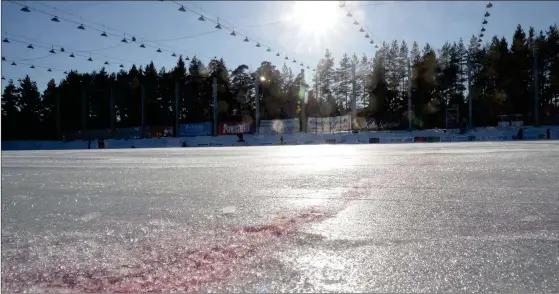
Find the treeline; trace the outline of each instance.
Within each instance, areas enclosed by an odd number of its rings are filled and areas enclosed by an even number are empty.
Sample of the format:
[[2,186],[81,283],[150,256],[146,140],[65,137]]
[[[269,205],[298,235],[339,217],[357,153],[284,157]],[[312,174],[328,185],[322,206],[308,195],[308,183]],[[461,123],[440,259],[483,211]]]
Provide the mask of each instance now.
[[[315,88],[311,98],[312,104],[315,96],[320,101],[327,101],[327,107],[320,107],[318,103],[309,106],[314,113],[323,110],[321,114],[343,113],[351,107],[351,99],[354,90],[359,104],[365,108],[360,115],[387,122],[401,122],[401,126],[407,127],[408,89],[408,60],[411,59],[411,79],[412,121],[414,128],[446,128],[447,109],[458,108],[460,118],[468,118],[468,59],[471,65],[471,83],[474,126],[495,126],[499,115],[521,114],[526,124],[534,124],[535,96],[534,77],[537,72],[538,111],[540,124],[559,124],[559,34],[557,25],[550,26],[546,32],[541,31],[537,36],[532,27],[526,35],[520,24],[516,29],[510,45],[505,38],[494,37],[486,47],[478,46],[478,38],[473,36],[467,45],[461,38],[458,42],[447,42],[437,51],[427,43],[421,50],[416,42],[410,44],[403,42],[383,43],[373,58],[344,55],[338,64],[327,51],[315,78]],[[351,71],[354,63],[357,71],[355,91],[352,86]]]
[[[103,68],[99,72],[83,73],[72,71],[57,85],[52,79],[42,94],[30,77],[25,77],[17,85],[10,80],[2,95],[2,140],[41,139],[58,139],[62,133],[86,130],[131,127],[139,127],[142,121],[142,92],[144,98],[144,123],[149,126],[174,126],[176,121],[176,93],[179,98],[179,123],[213,121],[213,79],[217,78],[217,112],[219,121],[237,121],[254,122],[256,105],[255,80],[259,76],[260,120],[301,118],[299,102],[303,96],[307,95],[306,117],[326,117],[351,113],[353,96],[358,115],[366,120],[407,129],[408,107],[408,59],[411,63],[412,124],[414,128],[447,128],[447,109],[458,109],[460,118],[468,118],[468,59],[472,70],[471,82],[474,126],[497,125],[497,115],[522,114],[526,124],[534,124],[535,94],[537,89],[539,120],[541,124],[559,123],[559,32],[555,24],[537,35],[531,27],[527,33],[518,25],[510,45],[505,38],[494,37],[487,46],[479,46],[477,38],[473,37],[467,45],[462,41],[444,44],[438,51],[427,43],[421,50],[416,42],[410,43],[403,42],[382,43],[374,57],[344,55],[337,62],[328,50],[315,71],[306,70],[304,74],[312,76],[313,85],[306,85],[300,72],[294,72],[285,64],[280,68],[265,60],[253,73],[244,64],[229,71],[223,59],[214,58],[206,65],[196,58],[192,59],[188,67],[181,56],[173,69],[157,69],[152,62],[145,66],[134,66],[129,70],[109,74]],[[534,88],[535,74],[538,82]]]

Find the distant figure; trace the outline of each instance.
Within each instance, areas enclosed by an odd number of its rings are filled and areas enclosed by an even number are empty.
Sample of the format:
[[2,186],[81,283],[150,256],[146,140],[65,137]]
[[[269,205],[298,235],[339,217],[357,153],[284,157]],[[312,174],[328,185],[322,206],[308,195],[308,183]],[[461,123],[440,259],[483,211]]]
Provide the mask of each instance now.
[[238,135],[237,133],[238,139],[237,143],[238,142],[245,142],[244,139],[243,135],[244,134],[240,133]]
[[91,140],[88,140],[88,149],[91,149]]
[[466,123],[465,117],[462,121],[462,123],[460,127],[460,134],[464,134],[465,133],[467,128],[468,128],[467,121]]
[[519,140],[523,140],[523,130],[521,127],[518,131],[517,135],[517,139]]
[[283,136],[280,136],[280,144],[283,145],[284,143],[284,141]]
[[546,131],[546,138],[549,139],[550,139],[551,135],[551,134],[549,127]]

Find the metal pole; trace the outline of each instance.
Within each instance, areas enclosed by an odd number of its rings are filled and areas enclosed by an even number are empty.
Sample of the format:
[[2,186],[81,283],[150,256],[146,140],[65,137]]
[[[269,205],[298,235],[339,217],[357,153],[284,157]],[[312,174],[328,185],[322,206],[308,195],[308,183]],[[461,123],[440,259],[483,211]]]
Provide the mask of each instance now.
[[356,81],[356,66],[354,62],[352,65],[352,84],[353,88],[352,93],[352,120],[356,119],[356,98],[357,100],[356,91],[356,86],[357,88]]
[[213,76],[212,84],[212,88],[213,108],[213,132],[217,137],[218,131],[218,112],[217,85],[217,78]]
[[57,135],[60,140],[62,138],[61,121],[61,113],[60,109],[61,109],[60,99],[60,95],[58,93],[56,96],[56,119]]
[[409,59],[408,60],[408,130],[411,131],[412,129],[412,81],[412,76],[411,63]]
[[468,110],[469,120],[468,125],[469,123],[469,128],[471,129],[473,128],[472,115],[472,91],[471,87],[472,77],[472,70],[470,61],[469,58],[467,62],[468,80]]
[[83,92],[82,90],[82,97],[81,101],[82,107],[82,131],[85,131],[87,126],[87,100],[86,102],[87,98],[86,97],[87,93],[85,89]]
[[365,75],[362,81],[363,81],[362,90],[363,88],[363,95],[361,99],[363,108],[367,108],[369,104],[369,100],[368,102],[369,96],[367,92],[367,87],[368,75]]
[[141,85],[141,132],[142,138],[145,138],[145,131],[146,127],[145,122],[145,86],[143,85]]
[[[315,99],[318,105],[318,117],[320,117],[321,108],[322,104],[322,98],[319,94],[319,77],[318,75],[319,71],[316,71],[315,77],[316,81],[316,88]],[[319,121],[315,121],[315,133],[319,132],[318,131],[317,122]],[[305,133],[307,130],[308,129],[305,129]],[[315,116],[317,115],[315,112]]]
[[254,85],[255,89],[255,130],[256,134],[260,133],[259,132],[260,109],[260,95],[259,91],[260,81],[260,74],[256,73]]
[[534,59],[533,63],[534,81],[534,100],[535,106],[534,104],[535,118],[535,126],[539,126],[539,107],[538,86],[538,74],[537,55],[537,51],[535,45],[533,48],[533,53]]
[[175,136],[178,137],[180,136],[180,130],[179,132],[180,124],[180,106],[179,83],[177,80],[175,83]]
[[115,120],[116,122],[115,115],[115,109],[114,90],[112,86],[110,89],[109,100],[110,98],[109,105],[110,125],[111,133],[114,138],[115,132]]
[[301,105],[301,117],[302,121],[301,123],[302,131],[305,132],[307,128],[306,123],[306,103],[307,103],[306,99],[307,91],[305,85],[304,87],[305,78],[305,74],[304,69],[301,69],[301,71],[300,90],[302,89],[303,91],[303,95]]

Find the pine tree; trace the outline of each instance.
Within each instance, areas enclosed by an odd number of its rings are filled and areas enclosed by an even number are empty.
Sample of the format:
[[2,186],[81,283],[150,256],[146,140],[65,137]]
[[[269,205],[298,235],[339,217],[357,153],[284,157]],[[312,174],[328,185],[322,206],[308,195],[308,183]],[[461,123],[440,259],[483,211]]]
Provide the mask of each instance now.
[[14,127],[22,124],[23,122],[20,110],[22,109],[22,105],[21,94],[14,84],[13,80],[8,80],[8,85],[4,89],[2,96],[2,140],[7,140],[22,139],[22,132],[18,132]]
[[41,120],[41,95],[38,89],[36,82],[32,81],[27,75],[20,83],[19,91],[21,94],[21,106],[20,111],[22,119],[26,124],[22,127],[27,129],[30,134],[32,132],[33,126],[38,126]]
[[317,70],[319,79],[319,92],[320,96],[318,97],[322,104],[321,107],[321,111],[322,115],[327,116],[339,115],[340,109],[338,104],[335,98],[332,90],[333,82],[335,78],[334,58],[332,56],[329,50],[327,49],[324,57],[321,61]]
[[371,81],[372,68],[372,64],[368,58],[364,53],[358,66],[356,69],[356,91],[355,89],[356,95],[356,108],[365,108],[366,104],[369,99],[369,94],[367,90],[366,90]]
[[398,75],[397,77],[399,82],[398,87],[398,92],[396,97],[397,101],[395,103],[395,109],[398,109],[400,111],[407,111],[407,103],[408,89],[407,82],[409,54],[408,49],[407,43],[403,40],[400,46],[398,57]]
[[352,88],[352,76],[351,72],[352,66],[349,57],[345,53],[339,63],[339,67],[335,70],[335,87],[333,87],[333,94],[336,100],[336,103],[340,109],[347,111],[349,108],[349,102],[351,98]]

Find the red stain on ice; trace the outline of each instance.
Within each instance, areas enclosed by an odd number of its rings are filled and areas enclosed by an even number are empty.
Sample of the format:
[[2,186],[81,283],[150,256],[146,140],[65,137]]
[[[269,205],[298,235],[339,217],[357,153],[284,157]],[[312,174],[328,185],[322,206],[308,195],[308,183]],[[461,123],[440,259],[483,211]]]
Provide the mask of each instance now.
[[250,233],[270,233],[270,234],[278,237],[283,235],[289,232],[293,232],[296,226],[301,224],[324,219],[327,215],[313,211],[309,212],[311,213],[304,213],[292,218],[281,218],[275,223],[263,225],[250,226],[244,227],[238,229],[234,229],[235,232]]
[[312,211],[289,218],[280,218],[269,224],[237,228],[233,229],[234,235],[230,241],[225,238],[221,242],[228,245],[216,245],[205,248],[188,249],[179,245],[147,245],[139,248],[140,262],[135,266],[128,266],[117,269],[93,269],[86,271],[74,271],[58,267],[15,274],[3,273],[2,282],[2,290],[12,292],[44,291],[48,292],[52,291],[129,293],[134,292],[185,292],[200,291],[204,285],[228,281],[242,278],[241,273],[247,266],[247,260],[251,257],[261,253],[262,248],[269,248],[273,245],[273,241],[284,235],[295,232],[298,226],[307,223],[324,219],[327,215]]

